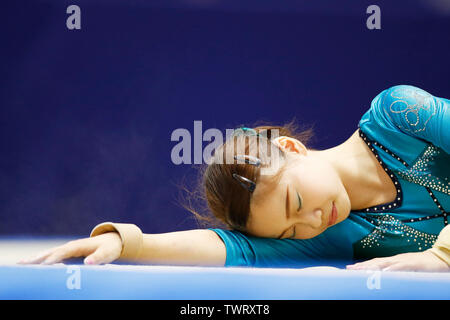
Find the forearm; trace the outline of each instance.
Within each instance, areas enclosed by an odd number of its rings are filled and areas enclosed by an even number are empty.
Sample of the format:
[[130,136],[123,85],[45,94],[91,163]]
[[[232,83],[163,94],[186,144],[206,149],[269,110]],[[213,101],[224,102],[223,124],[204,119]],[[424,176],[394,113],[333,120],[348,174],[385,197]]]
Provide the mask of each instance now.
[[143,234],[143,245],[141,250],[135,261],[141,263],[170,265],[211,266],[224,266],[226,258],[226,249],[224,244],[218,235],[214,231],[201,229],[184,231],[157,234]]

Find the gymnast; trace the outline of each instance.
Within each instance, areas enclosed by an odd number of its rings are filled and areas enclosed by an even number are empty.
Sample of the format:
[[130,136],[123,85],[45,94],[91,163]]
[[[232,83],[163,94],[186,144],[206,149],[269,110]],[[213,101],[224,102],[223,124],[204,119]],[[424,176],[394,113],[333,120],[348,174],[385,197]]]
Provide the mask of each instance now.
[[[349,261],[345,268],[355,270],[368,270],[450,272],[450,227],[447,222],[450,211],[450,100],[434,96],[419,88],[407,85],[399,85],[387,89],[378,94],[360,120],[356,131],[342,144],[326,150],[316,150],[306,147],[312,131],[308,130],[298,133],[292,125],[242,128],[215,151],[213,159],[202,172],[202,189],[211,218],[192,210],[201,219],[213,218],[225,226],[156,234],[143,234],[135,224],[102,222],[92,230],[90,237],[71,241],[18,262],[24,264],[53,264],[75,257],[84,257],[84,263],[89,265],[110,263],[117,260],[140,264],[215,266],[294,267],[305,264],[326,266],[329,261]],[[268,150],[256,150],[262,138],[268,140]],[[218,161],[231,156],[232,163]],[[278,136],[269,133],[278,129]]]

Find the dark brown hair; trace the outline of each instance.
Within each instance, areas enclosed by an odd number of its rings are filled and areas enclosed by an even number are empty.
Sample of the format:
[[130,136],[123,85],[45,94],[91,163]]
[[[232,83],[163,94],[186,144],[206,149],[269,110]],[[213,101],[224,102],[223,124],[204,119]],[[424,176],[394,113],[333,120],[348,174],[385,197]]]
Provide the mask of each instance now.
[[[184,188],[188,195],[181,204],[195,216],[199,224],[206,227],[218,227],[228,229],[233,229],[244,232],[250,214],[250,201],[253,195],[241,185],[233,176],[233,173],[251,180],[257,184],[260,177],[260,168],[250,164],[240,163],[217,162],[213,161],[209,164],[201,167],[198,178],[198,187],[192,191]],[[314,135],[312,126],[300,131],[294,120],[284,125],[280,126],[263,124],[257,125],[253,128],[258,134],[265,133],[268,140],[268,151],[258,149],[257,136],[245,135],[235,136],[228,140],[221,146],[215,150],[214,157],[224,159],[231,154],[231,158],[237,154],[237,150],[244,151],[245,155],[254,154],[256,146],[257,156],[265,166],[269,163],[273,152],[279,152],[283,156],[280,150],[269,143],[274,138],[271,132],[277,132],[279,136],[285,136],[292,137],[302,142],[307,148]],[[275,180],[279,176],[273,175]]]

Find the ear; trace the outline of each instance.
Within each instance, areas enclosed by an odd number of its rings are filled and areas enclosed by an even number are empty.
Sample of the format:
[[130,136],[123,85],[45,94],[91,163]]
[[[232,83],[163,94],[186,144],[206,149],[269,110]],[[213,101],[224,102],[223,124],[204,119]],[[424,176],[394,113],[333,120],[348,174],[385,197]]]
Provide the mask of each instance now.
[[272,144],[273,143],[282,151],[286,153],[296,153],[302,155],[306,155],[307,153],[307,148],[298,140],[294,138],[285,136],[281,136],[272,140]]

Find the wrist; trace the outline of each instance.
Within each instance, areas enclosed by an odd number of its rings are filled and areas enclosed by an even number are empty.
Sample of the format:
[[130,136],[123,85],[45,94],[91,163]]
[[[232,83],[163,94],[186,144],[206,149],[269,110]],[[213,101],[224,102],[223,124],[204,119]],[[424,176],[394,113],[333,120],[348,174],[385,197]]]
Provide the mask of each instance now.
[[137,226],[133,224],[117,223],[106,222],[98,225],[92,230],[90,237],[94,237],[106,233],[113,232],[117,233],[121,240],[122,250],[119,259],[124,260],[134,260],[138,258],[143,245],[143,235],[141,231]]

